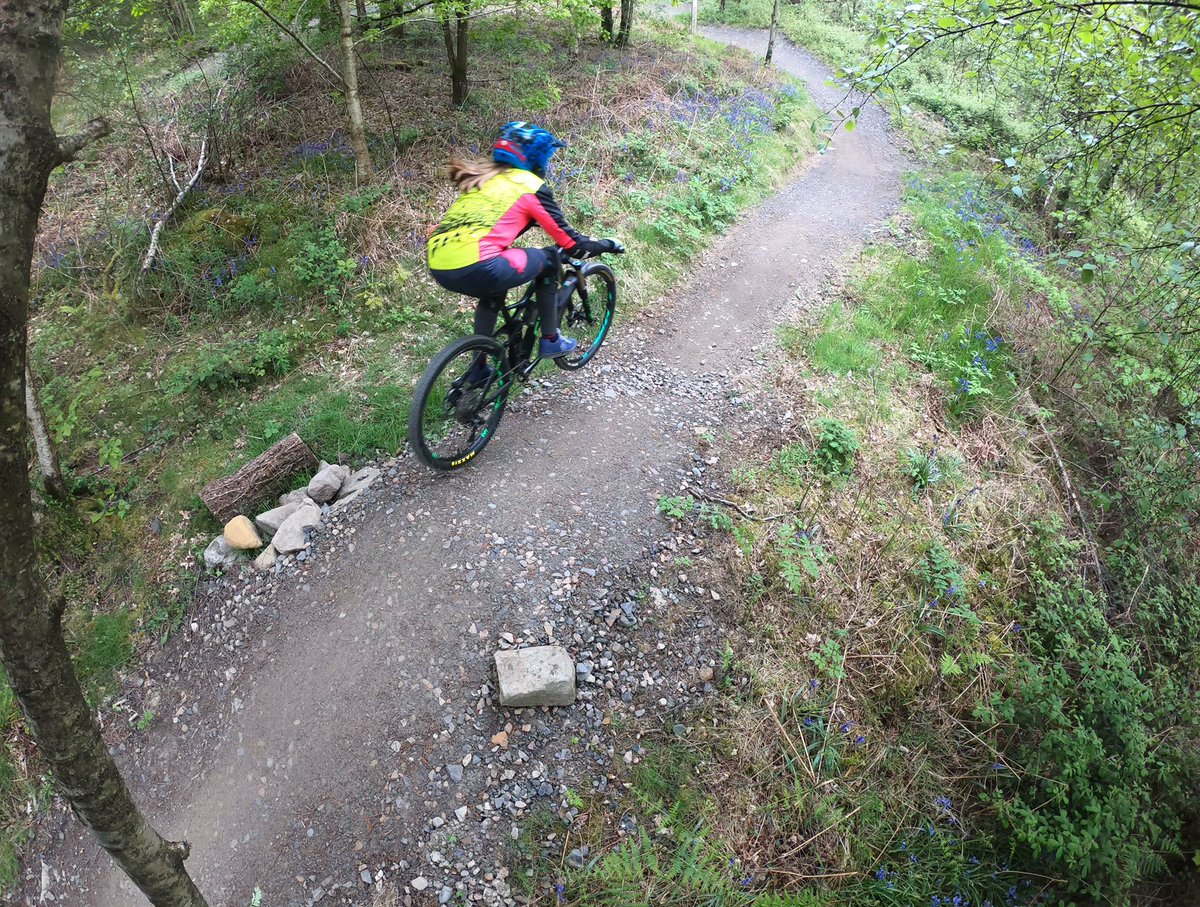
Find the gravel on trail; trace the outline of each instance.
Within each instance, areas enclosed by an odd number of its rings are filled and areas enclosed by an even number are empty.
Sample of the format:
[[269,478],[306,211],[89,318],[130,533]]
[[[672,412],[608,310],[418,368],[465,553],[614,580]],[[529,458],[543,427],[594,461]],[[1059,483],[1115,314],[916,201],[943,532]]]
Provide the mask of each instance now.
[[[258,886],[270,905],[370,904],[375,893],[390,887],[404,904],[516,903],[513,848],[534,848],[538,812],[573,817],[581,794],[619,803],[628,770],[643,757],[638,733],[651,729],[686,735],[692,710],[716,689],[731,618],[723,611],[729,595],[709,586],[711,538],[657,514],[659,496],[709,486],[723,456],[713,438],[746,436],[790,416],[762,401],[773,327],[810,305],[896,207],[904,158],[894,147],[881,112],[868,107],[858,125],[787,187],[744,217],[669,298],[617,323],[612,344],[583,372],[568,375],[545,367],[513,403],[492,445],[463,473],[434,477],[406,456],[379,462],[380,479],[348,506],[328,513],[302,549],[279,557],[269,572],[239,571],[210,583],[179,634],[127,685],[126,705],[159,716],[146,734],[106,728],[138,801],[163,834],[192,843],[189,867],[214,907],[243,907]],[[46,893],[61,903],[115,907],[146,902],[61,809],[40,826],[17,903],[33,905]],[[496,649],[551,644],[567,646],[577,665],[577,703],[561,709],[499,709],[491,663]],[[777,43],[776,64],[805,79],[822,107],[838,101],[826,69],[801,50]],[[762,52],[765,35],[726,29],[704,29],[707,36]],[[589,855],[578,850],[562,855],[566,865],[583,865]]]

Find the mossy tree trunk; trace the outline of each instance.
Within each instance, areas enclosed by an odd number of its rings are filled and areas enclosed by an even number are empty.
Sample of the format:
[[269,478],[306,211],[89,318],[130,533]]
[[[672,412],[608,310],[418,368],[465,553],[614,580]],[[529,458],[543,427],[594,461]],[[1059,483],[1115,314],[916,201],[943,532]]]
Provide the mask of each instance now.
[[602,37],[606,40],[612,42],[614,35],[614,20],[612,7],[609,3],[605,2],[601,4],[601,27]]
[[349,0],[339,0],[338,4],[341,30],[340,39],[342,62],[342,77],[346,97],[348,133],[355,158],[355,169],[356,181],[360,184],[367,183],[373,178],[374,170],[366,137],[364,118],[359,96],[358,81],[358,69],[354,41],[354,17]]
[[616,42],[619,46],[626,46],[629,44],[634,15],[634,4],[635,0],[621,0],[620,11],[620,18]]
[[468,73],[469,27],[470,23],[469,12],[465,4],[457,4],[453,10],[442,13],[443,36],[451,73],[451,90],[452,102],[455,107],[462,107],[466,100],[468,92]]
[[204,907],[205,901],[183,867],[188,847],[163,840],[138,811],[105,744],[73,670],[61,629],[62,602],[49,602],[37,565],[28,474],[25,383],[30,266],[35,236],[48,178],[53,168],[73,158],[86,142],[108,131],[106,122],[96,121],[79,137],[60,140],[51,126],[50,107],[60,50],[59,35],[68,0],[0,0],[0,553],[0,659],[39,750],[78,817],[156,907]]

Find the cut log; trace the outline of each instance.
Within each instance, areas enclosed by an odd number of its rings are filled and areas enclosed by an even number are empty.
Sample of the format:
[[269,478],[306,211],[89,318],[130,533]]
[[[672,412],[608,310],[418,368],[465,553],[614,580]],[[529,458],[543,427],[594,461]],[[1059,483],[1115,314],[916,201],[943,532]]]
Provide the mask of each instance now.
[[315,471],[319,461],[299,435],[292,433],[231,475],[211,482],[201,490],[201,499],[217,519],[224,525],[235,516],[248,512],[251,507],[265,497],[283,480],[298,473]]

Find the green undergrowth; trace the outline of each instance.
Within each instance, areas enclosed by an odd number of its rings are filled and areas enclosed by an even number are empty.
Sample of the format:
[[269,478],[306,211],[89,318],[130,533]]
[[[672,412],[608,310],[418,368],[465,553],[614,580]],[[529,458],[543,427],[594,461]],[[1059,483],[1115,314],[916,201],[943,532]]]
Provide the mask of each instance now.
[[[137,644],[163,641],[182,617],[194,583],[195,557],[219,527],[199,503],[198,490],[294,430],[323,458],[363,459],[403,447],[411,388],[428,359],[451,338],[469,329],[471,303],[438,289],[424,272],[424,235],[452,199],[442,171],[452,153],[478,154],[507,119],[539,119],[570,143],[555,159],[549,179],[568,218],[587,233],[622,237],[631,252],[613,262],[621,283],[620,311],[627,315],[661,296],[703,248],[747,207],[770,192],[815,145],[805,126],[816,113],[801,87],[743,55],[668,28],[641,33],[628,51],[585,40],[572,55],[565,26],[501,15],[480,20],[472,28],[473,67],[508,75],[474,90],[461,113],[443,103],[445,68],[440,32],[416,24],[405,42],[372,44],[366,62],[404,58],[408,69],[372,68],[364,100],[379,180],[356,188],[338,102],[306,75],[302,55],[274,41],[251,45],[230,60],[223,126],[247,143],[230,145],[165,231],[160,258],[150,275],[138,276],[152,224],[125,212],[129,196],[161,204],[162,191],[151,168],[116,170],[108,151],[56,175],[45,217],[36,270],[32,363],[75,499],[71,508],[49,505],[39,537],[53,586],[66,583],[68,636],[90,695],[101,702],[113,671],[128,663]],[[187,124],[202,94],[191,76],[142,91],[138,111],[151,122]],[[75,97],[100,76],[79,60],[67,76]],[[0,822],[15,835],[21,809],[1,805]],[[12,713],[0,713],[0,729],[16,747]],[[0,805],[10,789],[6,760],[0,767]],[[79,223],[77,210],[119,211]],[[383,108],[377,89],[386,79],[393,109]],[[55,115],[68,121],[80,107],[75,101]],[[93,92],[108,97],[103,78]],[[163,65],[155,56],[142,69]]]
[[[1021,114],[1020,104],[996,82],[981,83],[970,75],[978,62],[949,52],[918,55],[910,65],[897,69],[881,98],[898,124],[907,124],[915,113],[930,115],[944,126],[959,147],[990,151],[1002,150],[1006,156],[1013,145],[1032,134],[1032,127]],[[861,65],[869,52],[867,32],[877,4],[848,2],[829,4],[783,4],[778,29],[792,42],[807,49],[838,70]],[[699,8],[702,22],[760,28],[769,26],[772,0],[727,0],[723,13],[718,0],[704,0]],[[907,133],[920,145],[936,147],[936,137],[931,132],[928,116]],[[832,112],[835,121],[852,113],[852,105],[844,105]]]
[[[1045,423],[1056,419],[1042,380],[1044,355],[1080,307],[1072,270],[1044,254],[1035,223],[987,180],[969,172],[911,181],[891,242],[874,245],[862,256],[841,297],[812,321],[784,329],[777,378],[798,426],[769,450],[738,451],[730,478],[740,510],[725,511],[744,641],[725,656],[718,699],[692,718],[687,744],[661,742],[630,775],[639,830],[606,848],[604,828],[583,832],[596,853],[582,872],[546,868],[570,904],[934,905],[1127,904],[1188,897],[1198,854],[1200,589],[1195,560],[1163,544],[1119,534],[1098,543],[1081,530],[1029,400]],[[663,516],[712,531],[720,525],[692,498],[663,498]],[[1084,495],[1100,482],[1077,474]]]

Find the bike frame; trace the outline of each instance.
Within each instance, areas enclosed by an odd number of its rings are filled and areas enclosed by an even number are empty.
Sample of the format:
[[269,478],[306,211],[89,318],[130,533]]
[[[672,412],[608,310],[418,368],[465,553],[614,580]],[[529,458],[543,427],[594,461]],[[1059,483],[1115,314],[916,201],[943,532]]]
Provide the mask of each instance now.
[[[541,355],[532,355],[537,336],[539,317],[535,300],[536,280],[528,285],[520,298],[514,304],[502,306],[500,310],[501,321],[493,335],[505,345],[506,356],[510,357],[508,373],[502,378],[506,380],[513,375],[525,381],[541,360]],[[586,274],[587,263],[582,260],[567,257],[561,248],[556,248],[555,264],[558,280],[557,304],[561,309],[579,284],[580,277]]]

